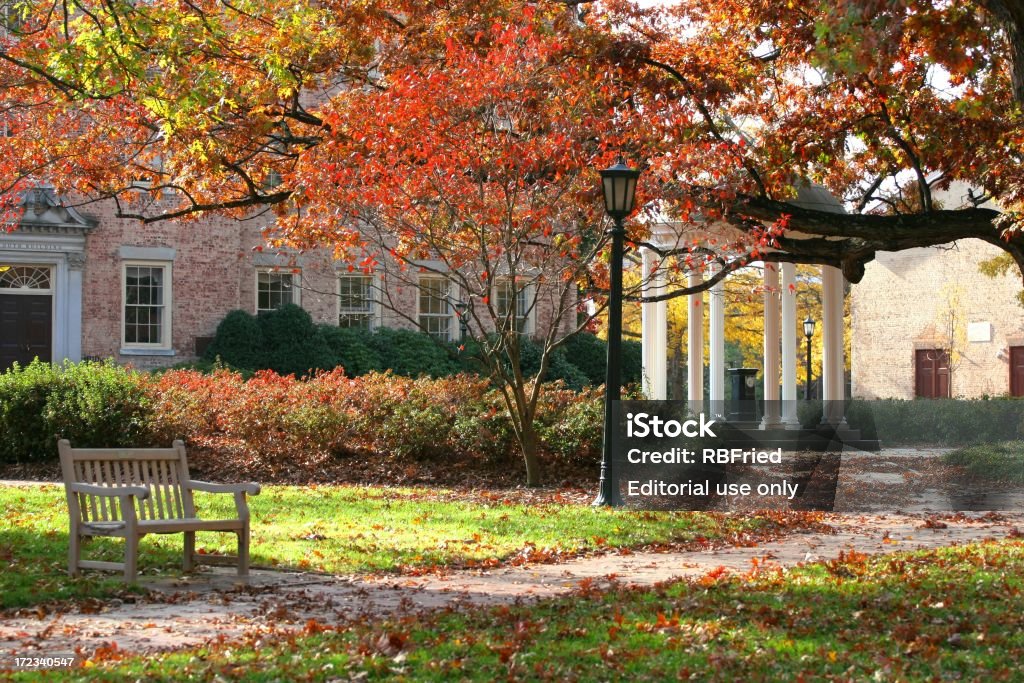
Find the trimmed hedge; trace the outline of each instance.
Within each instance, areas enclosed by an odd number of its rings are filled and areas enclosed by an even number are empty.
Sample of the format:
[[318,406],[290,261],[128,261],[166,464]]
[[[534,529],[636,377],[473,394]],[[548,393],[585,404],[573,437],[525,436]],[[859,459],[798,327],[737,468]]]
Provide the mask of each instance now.
[[[240,472],[260,472],[281,478],[294,468],[313,473],[330,457],[369,453],[398,459],[443,462],[454,458],[498,462],[518,461],[520,456],[500,393],[482,379],[471,375],[415,379],[375,373],[348,379],[340,369],[304,381],[267,371],[258,372],[249,380],[224,369],[208,375],[193,371],[169,371],[157,377],[151,387],[154,432],[162,442],[181,437]],[[550,457],[596,461],[599,457],[601,397],[597,391],[578,393],[554,383],[544,390],[538,425],[544,454]],[[599,416],[595,423],[585,424],[591,415]]]
[[[855,399],[847,401],[844,407],[847,422],[851,428],[859,430],[863,438],[880,440],[883,446],[916,445],[958,446],[1016,440],[1024,437],[1024,400],[1009,398],[988,398],[975,400],[953,399],[894,399],[872,400]],[[800,401],[799,414],[801,425],[813,428],[819,424],[822,413],[822,401]]]
[[[69,437],[74,445],[99,447],[164,445],[180,437],[205,456],[207,465],[229,473],[285,480],[314,476],[332,457],[370,454],[407,460],[445,461],[453,458],[497,462],[518,462],[520,456],[500,392],[479,377],[463,374],[437,379],[414,379],[372,372],[357,378],[346,377],[340,369],[304,380],[258,370],[250,379],[222,367],[207,374],[193,370],[169,370],[152,376],[106,362],[57,365],[37,363],[0,374],[0,463],[56,459],[56,439]],[[537,426],[542,438],[542,451],[550,458],[597,460],[600,447],[601,394],[595,389],[580,394],[554,382],[545,388]]]
[[108,362],[88,362],[53,365],[36,361],[24,368],[16,364],[0,375],[0,462],[24,462],[56,458],[56,440],[68,437],[76,446],[91,447],[143,446],[151,444],[152,404],[147,388],[148,377]]
[[[57,438],[70,438],[75,445],[101,447],[157,445],[181,437],[213,458],[210,462],[241,474],[249,472],[282,479],[295,472],[313,474],[330,457],[360,454],[441,462],[453,458],[498,462],[519,461],[519,454],[500,393],[483,378],[468,374],[415,379],[374,372],[350,379],[339,369],[302,380],[268,371],[257,371],[250,379],[222,367],[206,374],[193,370],[170,370],[152,376],[106,362],[53,365],[36,362],[24,368],[16,365],[0,375],[0,463],[55,459]],[[1024,401],[1012,399],[848,401],[847,421],[867,438],[879,438],[885,446],[922,444],[954,446],[1020,440],[1024,435]],[[543,454],[548,458],[596,462],[601,447],[602,389],[572,390],[560,381],[545,386],[536,424]],[[800,419],[809,426],[820,420],[821,403],[816,401],[800,404]]]
[[[398,376],[439,378],[464,373],[484,374],[485,364],[479,360],[479,345],[471,340],[462,345],[442,344],[423,332],[404,329],[378,328],[374,330],[344,329],[329,325],[314,325],[308,313],[298,306],[289,305],[256,317],[242,310],[231,311],[219,325],[215,338],[203,356],[204,364],[190,364],[195,369],[208,370],[217,359],[224,366],[244,372],[270,369],[281,374],[294,374],[298,377],[341,367],[350,378],[373,372],[390,371]],[[605,378],[607,343],[594,335],[580,333],[553,352],[544,382],[560,380],[573,389],[603,385]],[[624,339],[622,359],[622,380],[624,384],[641,382],[641,343]],[[542,349],[535,341],[525,337],[520,341],[522,370],[530,376],[538,371]]]

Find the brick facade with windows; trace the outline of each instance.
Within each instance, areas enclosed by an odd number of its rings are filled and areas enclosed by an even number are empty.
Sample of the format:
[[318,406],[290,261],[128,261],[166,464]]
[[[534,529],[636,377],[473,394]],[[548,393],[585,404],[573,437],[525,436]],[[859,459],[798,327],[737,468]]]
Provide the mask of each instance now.
[[[851,288],[851,379],[853,396],[867,398],[892,398],[937,397],[970,398],[1011,394],[1024,395],[1024,368],[1014,371],[1013,360],[1024,356],[1024,309],[1017,298],[1022,288],[1020,275],[1014,267],[1008,274],[992,279],[981,272],[978,264],[1006,252],[979,240],[964,240],[953,244],[894,252],[881,252],[866,266],[864,279]],[[954,182],[948,190],[934,194],[939,206],[950,209],[973,205],[972,198],[979,195],[963,183]],[[1013,381],[1015,371],[1022,375],[1020,382]],[[984,208],[997,208],[989,202]]]
[[967,240],[947,247],[909,250],[896,253],[880,253],[867,267],[863,281],[851,287],[851,375],[853,396],[867,398],[908,398],[946,395],[969,398],[1010,394],[1012,389],[1012,358],[1024,358],[1024,322],[1024,310],[1016,300],[1022,284],[1015,272],[992,279],[979,271],[978,263],[1003,253],[1000,249],[977,240]]
[[[370,316],[364,327],[416,328],[420,317],[420,295],[414,283],[388,283],[380,272],[372,276],[374,301],[367,307],[354,285],[361,273],[333,260],[326,251],[286,257],[258,249],[267,219],[238,220],[216,216],[188,222],[165,221],[149,224],[117,218],[111,202],[91,204],[79,211],[65,209],[51,189],[34,195],[20,230],[0,234],[0,272],[5,268],[38,269],[52,277],[51,289],[31,291],[26,287],[0,289],[0,312],[6,320],[0,339],[0,370],[16,360],[23,364],[36,355],[45,360],[106,358],[148,369],[196,359],[226,313],[236,308],[256,313],[260,305],[272,306],[292,296],[317,322],[338,325],[343,316]],[[534,315],[549,320],[554,308],[550,302],[539,301]],[[453,339],[460,328],[452,306],[447,331]],[[575,323],[575,314],[563,318],[563,330]],[[289,294],[283,284],[290,280],[296,291]],[[40,324],[50,310],[49,325]],[[45,341],[27,342],[29,335]]]

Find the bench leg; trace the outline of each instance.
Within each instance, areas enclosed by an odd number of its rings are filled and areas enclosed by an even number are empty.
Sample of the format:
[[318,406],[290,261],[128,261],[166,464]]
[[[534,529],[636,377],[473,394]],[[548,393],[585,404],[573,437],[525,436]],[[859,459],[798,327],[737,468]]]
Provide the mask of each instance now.
[[76,528],[70,530],[69,539],[69,575],[73,577],[79,576],[80,572],[81,546],[81,539]]
[[139,537],[134,534],[130,534],[126,537],[124,571],[124,577],[127,582],[135,582],[137,578],[137,564]]
[[248,576],[249,572],[249,546],[250,536],[248,522],[238,533],[238,561],[237,570],[239,576]]
[[195,531],[184,531],[184,550],[183,569],[186,571],[191,571],[194,567],[195,545]]

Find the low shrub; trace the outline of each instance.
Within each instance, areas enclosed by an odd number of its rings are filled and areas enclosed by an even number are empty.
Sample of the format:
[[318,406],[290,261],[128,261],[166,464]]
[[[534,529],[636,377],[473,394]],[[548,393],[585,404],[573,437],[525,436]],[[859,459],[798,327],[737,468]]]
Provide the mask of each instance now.
[[957,446],[1015,440],[1024,437],[1024,401],[1013,399],[988,399],[974,400],[952,399],[923,399],[905,400],[887,399],[866,401],[856,400],[850,401],[847,410],[847,420],[851,427],[860,429],[864,438],[876,438],[888,445],[928,445]]
[[295,304],[288,304],[275,310],[263,313],[257,319],[262,331],[265,359],[265,364],[254,369],[270,369],[282,375],[293,374],[299,377],[313,374],[319,370],[331,370],[339,365],[339,358],[332,351],[319,328],[314,324],[308,312]]
[[585,389],[579,392],[560,387],[545,389],[540,412],[540,425],[538,429],[545,451],[556,458],[575,463],[595,462],[600,459],[602,445],[604,412],[603,387]]
[[293,375],[282,376],[271,371],[259,371],[248,381],[232,371],[220,370],[208,375],[191,370],[165,372],[150,386],[154,408],[153,431],[164,444],[178,437],[202,449],[235,473],[256,472],[281,480],[287,480],[292,472],[312,471],[329,456],[347,452],[349,417],[342,400],[348,379],[339,371],[317,375],[308,381],[297,380]]
[[37,361],[23,368],[16,365],[0,375],[0,462],[22,462],[53,459],[56,455],[56,440],[66,438],[78,447],[107,447],[148,445],[152,440],[151,422],[152,408],[147,388],[148,377],[109,362],[89,362],[54,365]]
[[[357,454],[442,463],[453,459],[495,462],[518,462],[519,452],[501,394],[480,377],[462,374],[439,379],[398,377],[388,373],[371,373],[355,378],[347,378],[340,369],[304,381],[263,370],[246,382],[239,374],[221,369],[209,375],[191,371],[168,371],[151,382],[154,432],[163,443],[179,437],[209,453],[214,461],[236,473],[258,473],[287,480],[289,471],[316,472],[330,457]],[[601,398],[596,389],[581,395],[557,384],[544,389],[538,425],[544,453],[550,457],[576,460],[590,458],[599,452],[601,433]]]
[[[479,375],[461,374],[440,378],[411,378],[373,372],[352,379],[339,368],[304,380],[263,369],[249,377],[222,367],[206,373],[188,369],[173,369],[151,375],[108,363],[88,362],[58,366],[37,363],[0,374],[0,461],[55,460],[57,438],[69,438],[75,445],[99,447],[167,445],[176,438],[186,440],[204,469],[226,475],[279,481],[302,480],[316,476],[333,458],[355,455],[444,463],[453,460],[499,463],[519,461],[520,453],[501,392]],[[545,458],[578,461],[594,460],[601,446],[601,390],[577,392],[556,381],[543,388],[536,426]]]
[[963,467],[971,474],[979,478],[996,481],[1024,483],[1024,441],[1004,441],[1006,442],[980,444],[961,448],[946,454],[943,459],[946,463]]
[[[851,428],[859,430],[863,438],[880,440],[883,446],[918,445],[959,446],[1015,440],[1024,437],[1024,401],[1009,398],[971,399],[886,399],[874,400],[854,399],[846,401],[844,406],[846,421]],[[801,426],[812,429],[820,423],[823,405],[820,400],[800,402],[798,412]]]
[[341,328],[330,325],[318,325],[319,332],[324,338],[331,351],[337,358],[346,375],[350,377],[356,377],[372,372],[379,372],[384,370],[384,363],[379,353],[372,343],[373,332],[367,330],[351,328]]
[[215,338],[203,356],[205,360],[212,362],[219,358],[223,362],[234,367],[253,370],[265,367],[266,361],[262,328],[256,317],[243,310],[233,310],[227,314],[217,327]]
[[370,348],[381,358],[381,366],[397,375],[412,377],[424,375],[435,378],[456,374],[462,370],[458,361],[451,348],[438,342],[427,334],[419,331],[403,329],[377,328],[369,338]]
[[54,440],[44,417],[46,402],[57,383],[56,370],[48,364],[36,361],[25,367],[15,364],[0,376],[0,462],[21,462],[55,456],[55,451],[52,447]]

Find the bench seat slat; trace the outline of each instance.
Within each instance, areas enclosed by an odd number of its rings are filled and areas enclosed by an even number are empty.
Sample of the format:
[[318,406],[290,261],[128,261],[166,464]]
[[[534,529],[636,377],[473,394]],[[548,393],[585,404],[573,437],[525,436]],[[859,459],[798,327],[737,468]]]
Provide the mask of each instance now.
[[[239,530],[244,526],[244,522],[240,520],[210,520],[193,518],[183,519],[138,521],[137,528],[142,533],[174,533],[186,531],[230,531]],[[89,535],[112,536],[123,536],[126,529],[126,522],[92,522],[82,524],[81,528],[83,533]]]

